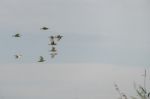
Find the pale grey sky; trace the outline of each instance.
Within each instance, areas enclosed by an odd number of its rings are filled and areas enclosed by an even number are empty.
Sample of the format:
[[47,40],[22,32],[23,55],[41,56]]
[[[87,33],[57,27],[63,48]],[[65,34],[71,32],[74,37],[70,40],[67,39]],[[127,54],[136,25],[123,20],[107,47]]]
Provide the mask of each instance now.
[[[135,94],[132,86],[134,80],[140,83],[143,81],[143,77],[141,77],[141,73],[143,73],[144,67],[149,66],[150,62],[150,38],[150,1],[148,0],[0,0],[0,27],[1,25],[0,34],[0,75],[0,97],[4,99],[57,99],[116,99],[118,95],[114,88],[113,84],[114,82],[118,83],[121,89],[130,94]],[[58,33],[64,36],[58,46],[58,56],[52,60],[49,55],[48,36]],[[48,64],[36,64],[39,56],[43,56]],[[17,53],[21,53],[24,56],[19,60],[15,60],[13,56]],[[23,36],[20,38],[14,38],[11,36],[18,32]],[[46,26],[51,29],[47,31],[40,31],[41,26]]]
[[[22,53],[24,56],[21,62],[17,62],[18,63],[36,63],[38,56],[42,55],[48,60],[47,63],[100,63],[134,65],[138,65],[145,66],[149,64],[150,54],[149,52],[150,48],[149,42],[150,42],[149,36],[150,28],[149,29],[150,23],[150,11],[149,13],[150,5],[150,0],[37,0],[1,0],[0,7],[0,13],[1,17],[0,19],[1,29],[0,40],[1,50],[0,55],[1,63],[16,63],[16,62],[13,58],[14,53]],[[50,60],[50,55],[49,57],[47,50],[50,48],[47,46],[48,40],[47,36],[59,33],[65,37],[59,45],[59,53],[58,57],[54,60]],[[17,32],[21,33],[23,36],[20,40],[10,37]],[[50,31],[44,32],[39,29],[43,26],[51,27]],[[34,48],[32,47],[34,44]]]
[[[4,99],[58,99],[118,99],[119,96],[114,87],[114,83],[117,83],[122,91],[126,93],[127,95],[132,96],[130,95],[136,96],[135,89],[134,91],[133,83],[136,82],[139,84],[143,85],[143,78],[142,73],[143,75],[144,71],[143,67],[133,67],[116,65],[106,64],[68,64],[52,65],[44,64],[40,65],[34,64],[28,64],[30,65],[24,64],[26,65],[1,65],[0,68],[0,97]],[[149,88],[150,87],[149,83],[150,81],[149,77],[149,72],[148,71],[147,88]]]

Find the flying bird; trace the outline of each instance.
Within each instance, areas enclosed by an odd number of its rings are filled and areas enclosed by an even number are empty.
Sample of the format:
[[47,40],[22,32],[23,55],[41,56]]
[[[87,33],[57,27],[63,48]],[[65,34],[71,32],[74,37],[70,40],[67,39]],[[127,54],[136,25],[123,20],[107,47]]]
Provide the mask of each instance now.
[[50,28],[46,27],[43,27],[40,29],[44,30],[48,30]]
[[49,39],[51,42],[54,41],[54,36],[50,36]]
[[58,54],[56,53],[51,53],[50,56],[51,54],[51,58],[56,58],[54,57]]
[[58,45],[53,41],[51,41],[49,45],[53,45],[51,46],[56,45]]
[[21,36],[18,32],[17,34],[13,35],[13,37],[21,37]]
[[57,51],[55,47],[52,47],[51,52],[56,52]]
[[57,42],[58,41],[64,36],[58,35],[54,37],[57,38]]
[[21,54],[17,54],[15,55],[14,55],[16,59],[18,59],[22,57],[22,55]]
[[54,39],[54,36],[51,36],[48,38],[53,39]]
[[44,59],[41,55],[40,58],[38,62],[43,62],[47,60],[44,60]]

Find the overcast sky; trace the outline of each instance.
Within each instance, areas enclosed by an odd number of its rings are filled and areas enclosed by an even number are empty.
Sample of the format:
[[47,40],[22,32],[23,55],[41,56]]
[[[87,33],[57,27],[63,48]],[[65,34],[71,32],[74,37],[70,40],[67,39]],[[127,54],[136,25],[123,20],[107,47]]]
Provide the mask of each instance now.
[[[150,1],[148,0],[1,0],[0,7],[0,22],[1,26],[0,33],[1,63],[36,63],[39,57],[40,56],[44,56],[48,63],[97,63],[135,65],[145,66],[149,64],[150,54],[149,36],[150,28],[149,29],[150,23],[150,10]],[[48,51],[50,49],[47,44],[48,44],[48,36],[52,35],[55,34],[60,34],[64,36],[58,46],[58,55],[55,60],[51,60]],[[16,61],[13,55],[20,52],[24,56],[20,62]],[[22,34],[22,38],[16,39],[11,36],[18,32]],[[47,31],[42,31],[39,29],[43,26],[47,26],[51,29]]]
[[[42,65],[33,64],[31,65],[1,65],[0,70],[0,97],[3,99],[57,99],[118,99],[119,95],[116,91],[114,87],[114,83],[118,84],[121,90],[129,96],[135,96],[137,95],[135,91],[133,86],[134,82],[143,85],[143,79],[144,68],[142,67],[134,67],[116,65],[106,64],[70,64],[50,65],[46,64]],[[147,90],[150,86],[150,75],[148,71],[147,78]]]
[[[78,99],[117,99],[118,95],[114,88],[113,84],[114,82],[118,83],[123,90],[130,94],[134,94],[133,83],[134,80],[142,84],[143,79],[142,74],[145,67],[149,67],[150,63],[150,38],[150,1],[148,0],[0,0],[0,61],[0,97],[4,99]],[[59,34],[64,36],[57,46],[58,54],[54,59],[51,59],[49,53],[50,48],[48,45],[48,36],[54,35]],[[48,64],[36,64],[40,56],[43,56]],[[11,36],[18,32],[23,36],[20,38],[14,38]],[[21,54],[24,56],[17,61],[14,57],[15,54]],[[51,28],[45,32],[39,29],[44,26]],[[15,65],[20,63],[22,65]]]

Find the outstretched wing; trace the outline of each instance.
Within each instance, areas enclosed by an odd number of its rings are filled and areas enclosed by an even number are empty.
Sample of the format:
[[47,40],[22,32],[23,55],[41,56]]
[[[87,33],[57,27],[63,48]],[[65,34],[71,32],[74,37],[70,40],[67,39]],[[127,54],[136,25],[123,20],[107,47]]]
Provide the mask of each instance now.
[[40,57],[40,61],[43,61],[44,59],[41,55]]
[[20,37],[20,34],[18,33],[14,35],[12,36],[14,37]]

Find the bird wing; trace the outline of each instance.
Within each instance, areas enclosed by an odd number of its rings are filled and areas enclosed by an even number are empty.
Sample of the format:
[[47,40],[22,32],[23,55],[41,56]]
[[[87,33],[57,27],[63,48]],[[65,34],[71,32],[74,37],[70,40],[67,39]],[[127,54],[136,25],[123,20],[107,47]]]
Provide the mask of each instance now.
[[41,56],[40,55],[40,60],[44,61],[43,60],[45,59]]

